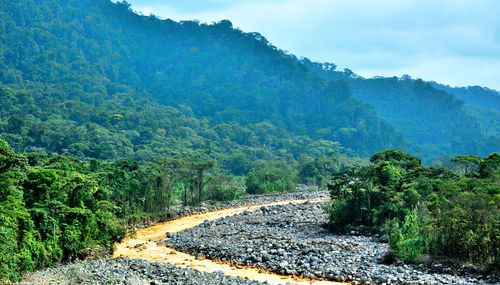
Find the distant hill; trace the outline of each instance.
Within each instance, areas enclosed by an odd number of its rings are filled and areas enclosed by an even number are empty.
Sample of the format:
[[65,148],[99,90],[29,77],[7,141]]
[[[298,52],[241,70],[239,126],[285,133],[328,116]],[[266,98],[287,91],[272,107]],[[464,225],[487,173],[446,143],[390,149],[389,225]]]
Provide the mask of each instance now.
[[434,82],[430,81],[431,85],[437,89],[442,90],[457,97],[458,98],[464,101],[465,104],[481,108],[487,110],[500,110],[500,94],[498,91],[494,90],[484,87],[479,86],[457,87],[452,87]]
[[420,79],[413,79],[409,76],[397,77],[376,77],[368,79],[358,76],[349,70],[340,71],[336,69],[335,65],[314,63],[305,59],[301,60],[309,69],[311,73],[319,74],[323,78],[327,80],[344,80],[348,82],[353,97],[374,107],[378,115],[394,126],[396,130],[404,134],[412,152],[427,158],[444,155],[452,156],[463,153],[474,153],[480,155],[485,155],[500,150],[500,115],[500,97],[496,91],[480,87],[453,88],[432,82],[426,82]]
[[481,125],[483,134],[487,137],[500,137],[500,94],[498,91],[483,87],[478,86],[460,87],[452,87],[436,83],[435,81],[430,83],[436,88],[445,91],[450,94],[451,94],[464,101],[466,111],[478,119]]
[[[130,158],[146,161],[163,156],[181,157],[194,156],[215,159],[233,172],[244,173],[260,161],[285,160],[293,164],[303,156],[319,156],[332,151],[365,157],[382,149],[399,148],[425,156],[461,153],[486,153],[491,147],[480,143],[482,136],[478,120],[464,111],[460,100],[425,83],[392,79],[363,80],[348,70],[336,72],[334,64],[313,63],[288,54],[274,46],[258,33],[243,33],[226,20],[210,25],[189,21],[177,22],[134,14],[126,2],[114,3],[108,0],[67,1],[45,0],[0,1],[0,131],[3,137],[17,151],[55,152],[85,159],[95,158],[111,160],[121,158]],[[241,170],[232,169],[236,165],[244,165]]]

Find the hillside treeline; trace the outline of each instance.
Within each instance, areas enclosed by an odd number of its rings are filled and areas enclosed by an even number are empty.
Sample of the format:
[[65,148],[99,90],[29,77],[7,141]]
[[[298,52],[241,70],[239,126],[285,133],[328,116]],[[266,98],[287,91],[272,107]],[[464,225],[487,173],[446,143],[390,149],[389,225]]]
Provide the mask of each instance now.
[[329,210],[331,230],[342,232],[355,228],[363,228],[367,230],[387,229],[390,246],[394,248],[396,256],[408,262],[418,262],[422,253],[436,256],[444,256],[486,267],[490,266],[498,270],[500,265],[500,155],[495,153],[483,158],[471,155],[461,155],[452,159],[454,170],[447,167],[422,167],[420,159],[398,150],[390,150],[377,153],[370,158],[371,165],[352,167],[335,175],[330,187],[332,200]]

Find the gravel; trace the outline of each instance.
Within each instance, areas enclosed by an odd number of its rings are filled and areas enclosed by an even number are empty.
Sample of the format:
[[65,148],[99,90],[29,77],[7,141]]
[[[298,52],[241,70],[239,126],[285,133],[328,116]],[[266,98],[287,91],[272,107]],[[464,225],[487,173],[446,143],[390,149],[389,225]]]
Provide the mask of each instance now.
[[139,229],[151,226],[157,223],[180,218],[186,216],[219,210],[238,207],[264,204],[278,201],[293,200],[307,199],[326,198],[330,197],[328,191],[317,191],[317,188],[303,185],[297,188],[298,192],[268,194],[252,195],[245,195],[241,196],[241,199],[224,202],[208,201],[202,202],[199,207],[194,207],[188,206],[184,207],[180,205],[172,207],[169,212],[159,216],[151,217],[146,221],[141,221],[129,227],[128,229],[133,231]]
[[[240,278],[224,276],[221,272],[210,274],[182,267],[166,265],[159,263],[150,264],[144,260],[132,260],[120,258],[112,260],[108,258],[75,262],[68,264],[42,269],[36,272],[26,274],[22,282],[17,284],[145,284],[267,284]],[[329,197],[328,191],[305,191],[291,193],[260,195],[243,195],[242,199],[223,203],[205,202],[199,207],[174,207],[171,213],[150,220],[139,225],[135,225],[132,230],[149,226],[162,221],[179,218],[188,215],[229,208],[269,203],[277,201],[289,200],[323,198]],[[308,190],[302,186],[303,190]]]
[[206,273],[200,271],[162,264],[163,263],[149,263],[145,260],[117,258],[119,259],[111,259],[79,262],[47,269],[27,275],[25,279],[21,284],[53,284],[57,285],[90,284],[116,284],[139,285],[174,284],[199,285],[205,284],[208,285],[225,285],[240,284],[247,285],[268,284],[246,279],[226,276],[222,272]]
[[[460,284],[499,283],[500,279],[498,275],[478,274],[462,272],[437,263],[431,267],[424,265],[407,265],[402,263],[384,264],[391,261],[384,235],[373,236],[337,235],[331,233],[322,226],[328,220],[323,209],[324,203],[307,203],[298,205],[268,206],[254,212],[247,211],[238,215],[205,222],[195,227],[176,234],[171,234],[163,242],[180,250],[196,255],[230,262],[235,264],[256,266],[281,274],[292,274],[312,278],[323,278],[335,281],[349,281],[355,284]],[[156,263],[149,263],[143,260],[119,258],[77,262],[46,269],[26,275],[24,281],[18,284],[267,284],[251,280],[226,276],[221,273],[205,273],[187,268]],[[317,191],[268,195],[247,195],[241,200],[224,203],[206,203],[199,208],[174,208],[174,213],[165,218],[170,219],[188,215],[227,208],[269,203],[284,200],[327,198],[329,192]]]
[[173,235],[161,241],[179,250],[213,259],[231,262],[236,264],[256,266],[280,274],[291,274],[311,278],[323,278],[335,281],[350,281],[354,283],[399,284],[463,284],[496,283],[500,281],[498,275],[462,274],[445,267],[441,270],[425,265],[410,265],[399,263],[388,265],[381,263],[387,260],[388,244],[383,242],[385,236],[361,236],[332,234],[322,226],[328,220],[323,208],[324,204],[307,204],[264,207],[254,212],[247,211],[241,214],[212,221],[207,221],[195,227]]

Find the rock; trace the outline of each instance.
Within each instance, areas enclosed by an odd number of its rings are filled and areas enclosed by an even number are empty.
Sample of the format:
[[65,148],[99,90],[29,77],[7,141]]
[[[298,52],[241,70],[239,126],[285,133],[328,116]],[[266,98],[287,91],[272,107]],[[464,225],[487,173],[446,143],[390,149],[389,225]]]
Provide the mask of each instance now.
[[263,260],[263,258],[259,256],[255,255],[251,257],[253,258],[252,259],[256,262],[262,262]]
[[385,234],[381,235],[378,239],[378,242],[384,243],[388,243],[389,239],[388,241],[388,236]]
[[284,260],[285,261],[281,261],[279,264],[280,267],[283,268],[287,267],[289,265],[288,261]]
[[267,261],[271,261],[272,259],[270,255],[268,254],[263,254],[262,257],[262,261],[267,262]]
[[382,264],[386,264],[388,265],[393,263],[394,261],[394,257],[393,252],[389,250],[380,257],[379,262]]
[[[429,267],[418,265],[406,265],[400,262],[396,263],[387,243],[387,235],[385,230],[380,231],[377,238],[362,235],[368,233],[362,230],[356,231],[347,236],[332,234],[323,227],[328,218],[321,204],[311,203],[299,205],[268,206],[256,211],[219,219],[210,223],[205,223],[175,234],[173,238],[167,240],[168,245],[190,253],[233,262],[239,266],[250,265],[283,274],[294,274],[312,278],[322,278],[338,281],[354,281],[360,284],[375,283],[398,284],[402,282],[432,284],[444,282],[466,283],[469,279],[465,277],[454,277],[441,271],[443,278],[428,272]],[[292,193],[290,197],[299,197]],[[450,273],[458,273],[452,269]]]
[[100,285],[109,284],[128,284],[132,285],[147,284],[155,285],[164,284],[179,284],[196,285],[200,284],[213,285],[228,285],[235,284],[250,285],[265,284],[257,281],[234,277],[226,276],[220,272],[206,273],[189,269],[157,263],[149,263],[143,260],[118,258],[118,259],[99,260],[78,262],[44,270],[30,274],[30,280],[37,280],[37,282],[25,282],[31,284],[96,284]]

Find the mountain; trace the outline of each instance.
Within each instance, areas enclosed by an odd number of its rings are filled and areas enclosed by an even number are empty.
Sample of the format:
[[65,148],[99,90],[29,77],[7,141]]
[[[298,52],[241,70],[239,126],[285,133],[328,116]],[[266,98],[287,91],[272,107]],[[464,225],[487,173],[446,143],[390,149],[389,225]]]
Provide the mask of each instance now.
[[463,102],[452,95],[440,90],[433,88],[430,84],[420,80],[393,78],[375,78],[371,79],[352,80],[350,85],[353,91],[353,96],[362,101],[372,105],[380,116],[390,122],[398,130],[403,132],[410,143],[422,147],[433,155],[459,153],[476,153],[481,150],[475,149],[474,140],[481,137],[481,132],[477,119],[468,114],[463,108]]
[[0,134],[18,152],[51,152],[73,156],[85,160],[92,158],[110,160],[130,158],[142,161],[154,160],[160,156],[179,157],[191,156],[215,159],[220,165],[234,173],[243,174],[262,161],[284,160],[293,165],[303,156],[320,156],[332,151],[364,157],[382,149],[400,148],[429,159],[435,156],[468,153],[485,155],[499,148],[498,129],[496,109],[477,109],[489,104],[489,99],[478,99],[474,106],[464,105],[458,94],[422,81],[409,78],[381,78],[365,79],[348,70],[338,71],[334,64],[317,63],[291,55],[274,46],[258,33],[246,33],[236,29],[226,20],[209,25],[191,21],[176,22],[135,14],[126,2],[114,3],[108,0],[67,1],[45,0],[7,0],[0,3],[0,114]]
[[0,101],[0,130],[3,136],[16,151],[58,152],[84,159],[95,158],[112,160],[127,157],[140,160],[150,160],[160,156],[201,156],[224,160],[233,154],[251,161],[274,159],[294,161],[307,152],[323,154],[331,150],[365,156],[382,149],[405,146],[401,135],[389,124],[376,115],[372,108],[353,98],[347,85],[340,81],[328,81],[309,72],[306,66],[272,45],[258,33],[246,33],[234,28],[228,20],[210,25],[189,21],[177,22],[134,14],[126,2],[114,3],[108,0],[67,1],[45,0],[7,0],[0,3]]
[[500,94],[498,91],[483,87],[478,86],[460,87],[452,87],[434,82],[430,82],[434,87],[440,90],[446,91],[447,93],[451,94],[464,101],[466,111],[478,119],[482,129],[483,134],[487,137],[500,137]]
[[491,109],[496,110],[500,110],[500,94],[498,91],[494,90],[484,87],[479,86],[457,87],[452,87],[434,82],[430,81],[431,85],[437,89],[442,90],[448,93],[453,95],[462,100],[467,105],[478,107],[482,109],[489,110]]
[[405,138],[410,145],[409,150],[427,159],[438,156],[452,156],[465,153],[472,153],[485,156],[500,149],[500,115],[500,97],[496,91],[480,87],[452,88],[432,82],[426,82],[420,79],[413,79],[409,76],[397,77],[376,77],[368,79],[358,76],[349,70],[339,71],[334,64],[315,63],[305,59],[299,60],[308,67],[311,73],[317,74],[326,80],[343,80],[347,82],[353,97],[372,106],[380,117],[394,126],[395,130],[403,133]]

